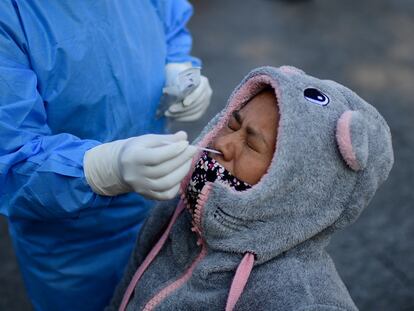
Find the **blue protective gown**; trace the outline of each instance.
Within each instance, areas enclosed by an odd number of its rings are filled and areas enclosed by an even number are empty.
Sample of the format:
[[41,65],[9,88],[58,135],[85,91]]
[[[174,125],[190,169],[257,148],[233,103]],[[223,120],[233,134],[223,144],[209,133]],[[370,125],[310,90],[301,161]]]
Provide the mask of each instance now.
[[152,204],[135,193],[108,198],[94,194],[86,182],[83,171],[83,158],[85,151],[101,143],[143,134],[164,132],[164,120],[155,120],[155,114],[164,82],[164,67],[167,62],[198,61],[189,56],[191,38],[185,26],[193,10],[186,0],[76,0],[60,1],[38,0],[1,0],[0,5],[0,213],[8,217],[10,232],[28,293],[36,310],[101,310],[108,303],[125,267],[138,231]]

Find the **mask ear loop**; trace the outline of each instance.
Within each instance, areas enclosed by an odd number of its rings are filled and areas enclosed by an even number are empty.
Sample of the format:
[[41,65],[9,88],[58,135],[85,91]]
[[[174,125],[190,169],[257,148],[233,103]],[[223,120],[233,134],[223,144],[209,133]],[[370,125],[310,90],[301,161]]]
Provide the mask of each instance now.
[[247,282],[253,267],[255,258],[254,254],[247,252],[244,256],[239,265],[237,269],[231,285],[226,305],[226,311],[232,311],[234,308],[242,293]]

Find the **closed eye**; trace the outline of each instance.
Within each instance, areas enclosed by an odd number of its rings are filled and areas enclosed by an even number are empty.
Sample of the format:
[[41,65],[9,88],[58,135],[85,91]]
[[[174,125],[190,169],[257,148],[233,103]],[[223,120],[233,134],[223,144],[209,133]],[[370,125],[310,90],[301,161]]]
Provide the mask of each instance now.
[[248,137],[247,142],[250,147],[250,148],[259,153],[262,151],[260,150],[268,149],[269,147],[268,143],[267,142],[262,133],[249,126],[246,129]]
[[258,148],[255,148],[251,142],[247,141],[246,140],[246,145],[251,149],[256,152],[260,152],[256,149]]

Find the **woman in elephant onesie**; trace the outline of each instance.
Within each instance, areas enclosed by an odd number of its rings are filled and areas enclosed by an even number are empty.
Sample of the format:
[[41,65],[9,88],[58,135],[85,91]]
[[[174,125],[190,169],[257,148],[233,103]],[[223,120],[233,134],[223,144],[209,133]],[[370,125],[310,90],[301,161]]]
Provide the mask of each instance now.
[[181,198],[161,204],[151,213],[137,240],[137,247],[108,310],[293,310],[298,311],[357,310],[330,257],[325,250],[333,233],[353,222],[367,205],[382,182],[386,179],[393,164],[393,153],[389,128],[377,110],[347,88],[333,81],[316,79],[293,67],[284,66],[279,68],[261,67],[250,72],[232,94],[225,109],[210,121],[195,143],[202,147],[209,147],[220,151],[221,155],[202,153],[193,158],[194,170],[182,181]]

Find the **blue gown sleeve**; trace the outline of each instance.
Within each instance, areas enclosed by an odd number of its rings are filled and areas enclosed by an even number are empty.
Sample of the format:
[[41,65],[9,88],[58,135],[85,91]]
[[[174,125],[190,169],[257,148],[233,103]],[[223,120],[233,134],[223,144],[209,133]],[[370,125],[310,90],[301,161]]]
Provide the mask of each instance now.
[[193,13],[193,9],[190,3],[185,0],[152,0],[153,4],[155,7],[159,16],[163,23],[167,44],[167,63],[176,62],[192,62],[194,66],[201,66],[201,61],[197,58],[193,57],[190,55],[192,44],[192,38],[188,30],[186,25]]
[[101,197],[94,194],[85,179],[83,171],[83,156],[85,151],[101,143],[93,140],[82,140],[70,134],[64,133],[52,134],[47,122],[46,104],[42,99],[37,89],[37,78],[35,72],[31,70],[23,31],[19,25],[18,18],[12,8],[4,7],[6,2],[2,2],[0,6],[1,15],[0,24],[0,175],[0,214],[11,217],[36,219],[67,218],[79,217],[82,210],[109,205],[110,198]]

